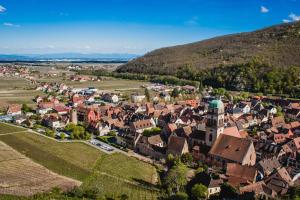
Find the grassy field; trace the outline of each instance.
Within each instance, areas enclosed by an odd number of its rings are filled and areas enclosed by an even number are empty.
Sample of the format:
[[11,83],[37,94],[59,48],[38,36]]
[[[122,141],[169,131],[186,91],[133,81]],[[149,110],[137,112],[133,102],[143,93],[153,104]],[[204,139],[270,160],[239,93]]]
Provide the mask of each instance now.
[[27,81],[23,79],[11,78],[2,78],[4,79],[0,79],[0,107],[2,107],[6,106],[10,104],[14,104],[16,103],[21,104],[25,103],[31,105],[32,107],[35,103],[31,100],[37,95],[41,95],[43,93],[42,92],[32,89],[32,85]]
[[105,154],[83,143],[60,143],[42,136],[37,135],[29,132],[22,132],[8,135],[0,135],[0,141],[4,142],[13,148],[30,158],[34,161],[59,174],[83,181],[82,187],[86,189],[98,187],[105,194],[112,197],[117,197],[123,194],[127,194],[132,200],[147,199],[151,200],[156,199],[157,193],[156,185],[158,181],[158,175],[154,166],[147,164],[136,159],[119,153],[116,153],[111,155]]
[[3,134],[4,134],[15,132],[24,131],[27,130],[21,127],[17,127],[13,126],[3,123],[0,122],[0,135]]

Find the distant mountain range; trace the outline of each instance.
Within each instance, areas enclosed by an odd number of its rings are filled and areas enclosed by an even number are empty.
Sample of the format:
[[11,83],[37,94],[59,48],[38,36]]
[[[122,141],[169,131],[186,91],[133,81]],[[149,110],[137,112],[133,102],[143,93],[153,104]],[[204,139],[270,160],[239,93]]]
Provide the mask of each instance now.
[[176,75],[181,68],[188,66],[194,70],[209,69],[221,66],[231,66],[237,64],[243,64],[248,62],[254,58],[258,58],[265,63],[275,67],[281,67],[296,66],[300,67],[300,21],[294,23],[282,24],[266,28],[258,31],[228,35],[214,38],[184,45],[163,48],[155,50],[141,57],[136,58],[121,66],[116,70],[119,72],[124,72],[150,74],[159,74]]
[[53,54],[9,54],[11,55],[5,54],[0,54],[0,61],[53,61],[104,61],[128,61],[137,57],[139,56],[135,54],[121,54],[117,53],[107,54],[100,54],[94,53],[90,54],[74,53],[55,53]]

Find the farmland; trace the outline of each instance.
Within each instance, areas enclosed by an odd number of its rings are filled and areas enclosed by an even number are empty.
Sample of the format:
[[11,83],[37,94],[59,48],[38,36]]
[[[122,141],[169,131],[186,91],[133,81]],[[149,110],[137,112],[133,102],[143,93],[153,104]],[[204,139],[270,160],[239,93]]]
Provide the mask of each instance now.
[[54,173],[53,173],[44,167],[33,162],[32,161],[5,144],[0,141],[0,194],[11,194],[19,196],[27,196],[42,192],[50,191],[54,187],[59,187],[65,190],[71,189],[75,186],[79,186],[81,183],[72,179],[63,177]]
[[76,142],[68,143],[61,143],[30,132],[20,132],[7,135],[0,135],[0,141],[2,141],[23,154],[52,171],[58,174],[73,178],[83,182],[82,188],[89,189],[98,188],[101,192],[107,196],[116,197],[126,193],[130,198],[128,199],[156,199],[157,195],[157,191],[156,186],[159,182],[157,173],[155,167],[128,156],[118,153],[110,155],[106,154],[83,143]]
[[0,107],[6,106],[10,104],[18,103],[22,104],[24,103],[33,105],[33,103],[32,99],[37,95],[43,94],[39,91],[34,90],[32,84],[31,86],[28,80],[17,78],[1,78],[0,81]]
[[0,135],[3,134],[11,133],[16,132],[24,131],[27,130],[21,127],[12,126],[7,124],[3,123],[0,122]]
[[26,132],[19,133],[8,135],[1,135],[0,140],[4,142],[33,160],[38,163],[59,174],[67,176],[78,180],[82,180],[86,178],[91,172],[94,166],[97,159],[102,155],[101,152],[85,144],[81,143],[60,143],[35,134]]
[[99,81],[89,81],[83,82],[67,80],[64,80],[60,77],[53,77],[55,78],[40,79],[37,81],[48,82],[55,82],[64,83],[69,86],[74,87],[80,88],[87,87],[94,87],[100,90],[138,90],[143,85],[149,83],[149,82],[134,80],[130,80],[118,79],[110,77],[104,77],[103,80]]

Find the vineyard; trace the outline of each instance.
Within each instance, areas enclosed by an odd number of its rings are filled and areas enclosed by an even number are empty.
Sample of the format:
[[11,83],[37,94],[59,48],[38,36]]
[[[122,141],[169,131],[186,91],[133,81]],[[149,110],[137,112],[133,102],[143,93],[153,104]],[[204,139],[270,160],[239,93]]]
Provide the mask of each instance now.
[[19,196],[29,196],[37,193],[49,191],[54,187],[58,187],[64,190],[68,190],[72,188],[81,184],[81,182],[68,178],[58,175],[50,171],[44,167],[40,165],[35,163],[28,158],[24,156],[5,144],[0,141],[0,194],[11,194]]

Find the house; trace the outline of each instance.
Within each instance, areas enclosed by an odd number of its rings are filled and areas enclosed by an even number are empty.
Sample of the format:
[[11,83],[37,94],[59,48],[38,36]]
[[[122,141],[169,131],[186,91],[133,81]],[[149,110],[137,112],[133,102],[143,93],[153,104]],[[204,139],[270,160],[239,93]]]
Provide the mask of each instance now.
[[260,181],[246,186],[240,187],[240,193],[245,195],[249,194],[253,194],[254,192],[254,197],[257,197],[254,199],[275,199],[275,198],[277,195],[277,193],[266,185],[264,181]]
[[241,165],[237,163],[227,163],[226,172],[227,182],[234,187],[237,186],[247,185],[255,182],[257,174],[257,171],[255,167],[253,166]]
[[16,115],[18,116],[14,116],[13,119],[14,123],[19,124],[19,125],[26,121],[27,119],[25,115]]
[[265,182],[267,186],[276,192],[280,195],[283,195],[287,193],[290,186],[293,186],[293,181],[286,168],[282,167],[282,168],[278,170],[265,179]]
[[55,111],[60,115],[65,115],[69,113],[70,109],[70,108],[63,106],[55,106],[54,108],[54,112]]
[[112,103],[118,103],[119,99],[117,95],[115,94],[111,94],[107,93],[102,96],[102,100]]
[[147,119],[145,120],[141,120],[133,122],[131,124],[130,128],[133,133],[138,132],[138,133],[142,133],[144,130],[154,128],[155,126],[155,121],[154,123],[153,119]]
[[180,156],[184,154],[189,152],[188,148],[188,144],[185,137],[180,137],[172,135],[172,136],[169,137],[167,149],[167,155],[171,154],[175,156]]
[[209,155],[211,162],[217,165],[225,167],[227,163],[233,162],[234,163],[238,163],[242,165],[247,165],[251,166],[255,165],[256,159],[256,154],[253,143],[250,139],[234,137],[234,136],[227,135],[221,134],[214,143],[212,147],[209,152]]
[[275,171],[277,171],[281,166],[281,165],[276,157],[271,157],[273,158],[266,158],[258,162],[257,166],[256,166],[258,170],[261,174],[264,178],[264,176],[268,176]]
[[15,116],[20,115],[22,114],[22,110],[20,109],[22,109],[22,105],[16,104],[11,104],[13,105],[9,105],[6,112],[7,115]]
[[145,136],[141,136],[138,141],[136,147],[136,151],[142,154],[158,160],[165,158],[165,148],[164,142],[161,137],[160,135],[156,135],[148,137]]
[[207,187],[208,189],[208,197],[212,196],[210,195],[216,195],[214,194],[220,193],[221,189],[221,185],[223,184],[223,180],[221,179],[213,179],[211,178]]
[[271,123],[272,127],[280,127],[284,125],[285,123],[284,117],[282,116],[277,116],[279,117],[275,117],[271,119]]
[[285,116],[288,118],[293,119],[295,120],[300,119],[300,108],[289,108],[291,109],[287,109],[285,113]]
[[132,94],[131,97],[131,101],[134,103],[139,103],[144,101],[146,97],[145,95]]
[[38,105],[37,110],[36,108],[36,113],[39,114],[43,115],[47,113],[52,110],[53,110],[54,106],[55,105],[51,102],[40,102]]

